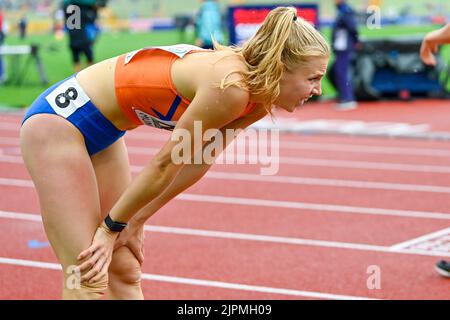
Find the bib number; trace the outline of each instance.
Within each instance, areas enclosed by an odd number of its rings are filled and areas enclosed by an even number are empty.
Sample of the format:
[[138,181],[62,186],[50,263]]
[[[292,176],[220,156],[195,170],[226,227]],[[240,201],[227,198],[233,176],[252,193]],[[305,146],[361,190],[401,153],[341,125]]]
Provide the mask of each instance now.
[[74,77],[72,77],[60,85],[55,89],[48,95],[46,96],[46,100],[57,114],[65,118],[67,118],[72,114],[78,109],[84,105],[90,100],[84,92]]
[[134,110],[136,114],[143,124],[151,126],[156,128],[161,129],[172,131],[175,127],[176,125],[176,121],[172,121],[162,120],[157,118],[138,109],[134,109]]

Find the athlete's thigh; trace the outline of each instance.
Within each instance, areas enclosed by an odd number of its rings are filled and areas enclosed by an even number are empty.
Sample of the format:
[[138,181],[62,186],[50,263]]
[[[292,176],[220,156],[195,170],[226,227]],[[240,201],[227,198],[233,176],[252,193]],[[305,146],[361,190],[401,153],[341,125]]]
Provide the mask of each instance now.
[[110,146],[94,155],[91,158],[97,181],[102,217],[104,218],[125,190],[131,181],[131,175],[127,149],[123,137],[122,137]]
[[[131,175],[127,149],[123,137],[107,148],[92,157],[93,164],[96,174],[100,198],[102,217],[106,216],[125,190],[131,181]],[[135,270],[138,274],[140,270],[140,265],[137,259],[127,247],[126,249],[120,249],[120,254],[116,251],[114,252],[110,266],[110,271],[118,274]],[[110,280],[113,281],[115,278],[111,276]]]
[[55,252],[63,267],[77,264],[76,257],[83,250],[89,247],[96,229],[100,222],[100,205],[95,174],[91,161],[85,146],[83,136],[72,124],[59,116],[46,114],[37,114],[28,119],[21,128],[21,142],[22,156],[36,188],[39,198],[44,226],[48,237]]

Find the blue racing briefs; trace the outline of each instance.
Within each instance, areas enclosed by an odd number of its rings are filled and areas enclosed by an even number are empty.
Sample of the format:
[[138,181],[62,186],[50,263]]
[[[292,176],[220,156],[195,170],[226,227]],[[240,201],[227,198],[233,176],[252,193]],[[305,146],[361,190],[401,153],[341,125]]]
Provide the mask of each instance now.
[[86,94],[74,76],[70,77],[57,83],[45,91],[35,100],[26,113],[22,122],[22,126],[27,119],[36,114],[54,114],[64,117],[76,127],[78,128],[84,137],[87,150],[90,156],[106,148],[112,144],[126,133],[118,129],[105,117],[101,113]]

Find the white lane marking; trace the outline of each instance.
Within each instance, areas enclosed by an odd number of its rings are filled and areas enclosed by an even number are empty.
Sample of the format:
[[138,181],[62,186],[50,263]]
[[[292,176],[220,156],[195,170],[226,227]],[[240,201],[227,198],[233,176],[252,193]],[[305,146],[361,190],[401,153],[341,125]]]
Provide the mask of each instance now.
[[265,176],[254,174],[227,172],[209,170],[205,177],[209,178],[227,180],[251,181],[292,184],[303,185],[309,185],[324,186],[353,188],[374,189],[388,190],[407,191],[420,192],[443,193],[450,193],[450,187],[446,187],[429,185],[402,184],[364,181],[351,180],[329,179],[303,177],[285,176]]
[[450,234],[450,227],[432,233],[426,234],[422,236],[399,243],[392,246],[390,248],[394,250],[399,250],[404,249],[418,243],[426,241],[431,239]]
[[259,206],[280,208],[299,209],[317,211],[327,211],[337,213],[346,213],[365,214],[387,216],[394,216],[437,219],[450,220],[450,213],[431,212],[423,211],[400,210],[377,208],[358,207],[352,206],[333,205],[285,201],[258,199],[252,198],[232,197],[198,194],[180,194],[174,199],[189,201],[218,203],[233,204],[251,206]]
[[[441,173],[450,173],[450,166],[428,165],[421,165],[401,163],[388,163],[378,162],[362,161],[340,160],[333,160],[313,158],[285,157],[279,157],[279,164],[302,165],[324,167],[333,167],[359,169],[385,170],[394,171],[420,172]],[[158,148],[128,147],[130,154],[152,155],[156,154],[159,150]],[[248,158],[252,155],[244,154],[236,154],[237,157],[246,157]]]
[[391,171],[421,172],[438,173],[450,173],[450,166],[424,165],[420,165],[397,163],[370,162],[360,161],[332,160],[308,158],[309,159],[304,159],[292,157],[280,157],[280,164],[302,165],[324,167],[332,167],[356,169],[386,170]]
[[[282,149],[330,151],[358,153],[383,154],[404,155],[416,155],[425,156],[446,157],[450,157],[450,151],[445,149],[433,148],[420,148],[400,147],[376,146],[340,143],[324,143],[285,141],[280,141],[280,146]],[[168,135],[150,134],[141,132],[134,132],[127,134],[126,139],[146,140],[159,141],[167,141],[170,136]],[[252,146],[257,142],[251,141],[249,145]]]
[[[450,220],[450,213],[435,212],[391,209],[377,208],[372,208],[352,206],[335,205],[311,203],[275,200],[269,200],[253,198],[233,197],[199,194],[180,194],[174,198],[176,199],[186,201],[188,201],[233,204],[249,206],[259,206],[280,208],[299,209],[317,211],[327,211],[337,213],[345,213],[364,214],[377,215],[394,216]],[[2,180],[0,180],[0,185],[27,187],[32,187],[32,185],[26,183],[27,180],[22,180],[14,179],[10,185],[7,178]]]
[[[329,179],[302,177],[282,176],[263,176],[256,174],[236,173],[211,170],[204,176],[207,178],[229,180],[252,181],[280,183],[303,185],[310,185],[355,188],[374,189],[405,191],[439,193],[450,193],[450,187],[427,185],[405,184],[377,182],[351,180]],[[23,160],[19,156],[0,155],[0,162],[15,163],[23,163]],[[14,179],[4,179],[0,178],[0,184],[7,185],[9,180],[11,184],[24,184],[20,180]],[[131,172],[139,172],[144,168],[141,166],[131,166]]]
[[[307,142],[281,141],[280,145],[281,149],[332,151],[356,153],[384,154],[403,155],[412,155],[442,157],[450,157],[450,151],[445,149],[431,148],[421,148],[399,147],[360,145],[340,143],[321,143]],[[133,132],[128,133],[126,136],[126,140],[130,139],[152,141],[167,141],[171,136],[163,133],[154,133],[150,134],[145,132]],[[18,132],[20,126],[9,123],[0,123],[0,130],[10,130]],[[13,138],[4,137],[0,139],[0,143],[18,145],[20,141],[19,138]],[[258,142],[250,141],[249,145],[253,146]]]
[[14,163],[23,164],[23,159],[21,157],[17,156],[3,155],[4,154],[0,155],[0,162],[10,163]]
[[[435,173],[450,173],[450,166],[428,165],[397,163],[387,163],[379,162],[361,161],[339,160],[333,160],[313,158],[283,157],[279,157],[279,164],[299,165],[319,167],[334,167],[339,168],[362,169],[380,170],[397,171]],[[128,148],[130,154],[147,155],[154,155],[160,150],[157,148],[129,147]],[[19,163],[23,162],[21,156],[1,155],[0,158],[0,162]],[[244,157],[244,159],[250,159],[251,155],[238,153],[237,152],[236,157]],[[223,158],[218,158],[219,162]]]
[[[450,251],[447,255],[444,253],[425,250],[410,249],[406,250],[398,248],[365,244],[319,240],[286,237],[240,233],[198,229],[148,225],[145,225],[144,230],[150,232],[154,232],[183,235],[218,238],[251,241],[256,241],[274,243],[309,246],[329,248],[334,248],[377,252],[390,253],[409,254],[431,256],[450,256]],[[42,222],[41,217],[36,214],[29,214],[4,211],[0,211],[0,218]]]
[[[372,189],[393,190],[404,191],[423,192],[438,193],[450,193],[450,187],[427,185],[403,184],[392,183],[374,182],[351,180],[329,179],[299,177],[281,176],[263,176],[255,174],[224,172],[211,170],[204,176],[208,178],[228,180],[253,181],[307,185],[329,186],[338,187],[359,188]],[[20,157],[5,155],[0,155],[0,162],[19,163],[24,163]],[[12,184],[17,183],[18,187],[25,182],[15,179],[4,179],[0,178],[0,184],[7,185],[8,181]],[[141,166],[131,166],[132,172],[138,172],[144,168]]]
[[8,186],[23,187],[34,187],[34,185],[32,181],[30,180],[18,179],[0,178],[0,185]]
[[[279,208],[298,209],[316,211],[325,211],[337,213],[367,214],[372,215],[395,216],[421,218],[450,220],[450,213],[435,212],[391,209],[359,207],[355,206],[332,205],[326,204],[308,203],[289,201],[273,200],[269,200],[254,198],[233,197],[199,194],[180,194],[173,199],[185,201],[205,202],[216,203],[234,204],[238,205],[272,207]],[[27,187],[33,186],[16,179],[9,185],[8,179],[0,180],[0,185]]]
[[[434,156],[437,157],[450,157],[450,151],[445,149],[433,148],[422,148],[400,147],[376,146],[341,143],[330,143],[322,142],[324,143],[286,141],[280,140],[280,146],[282,149],[305,150],[328,151],[332,151],[356,153],[383,154],[402,155]],[[170,136],[155,134],[151,134],[140,132],[133,132],[126,135],[126,140],[131,140],[160,141],[164,142],[168,140]],[[248,146],[254,146],[257,142],[251,140]]]
[[143,274],[144,279],[157,281],[177,283],[192,285],[214,287],[228,289],[258,292],[276,294],[297,296],[320,299],[343,300],[373,300],[372,298],[356,296],[343,295],[299,290],[261,286],[250,285],[217,281],[193,279],[191,278],[171,277],[159,275],[155,275]]
[[[370,300],[372,298],[355,296],[316,292],[312,291],[306,291],[282,288],[269,287],[265,286],[251,285],[210,280],[196,279],[184,277],[180,277],[143,273],[142,275],[142,279],[150,281],[155,281],[181,284],[197,286],[202,286],[236,290],[258,292],[274,294],[298,296],[310,298],[330,299],[339,300]],[[15,265],[15,266],[30,267],[54,270],[61,270],[61,266],[57,263],[53,263],[38,261],[0,257],[0,264]]]
[[20,123],[4,122],[0,122],[0,129],[2,130],[13,131],[17,131],[17,133],[20,129]]
[[19,138],[11,137],[0,137],[0,144],[4,144],[18,146],[20,144],[20,140]]

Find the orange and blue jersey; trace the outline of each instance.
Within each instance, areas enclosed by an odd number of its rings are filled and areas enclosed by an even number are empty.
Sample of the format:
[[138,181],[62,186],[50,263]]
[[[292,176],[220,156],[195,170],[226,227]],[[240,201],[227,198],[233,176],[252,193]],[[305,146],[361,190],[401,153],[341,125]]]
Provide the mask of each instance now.
[[[137,125],[147,125],[168,130],[173,130],[177,122],[188,107],[191,101],[187,99],[177,92],[171,77],[171,69],[172,65],[176,59],[182,58],[189,53],[199,51],[208,51],[192,45],[175,45],[173,46],[153,47],[137,50],[120,56],[116,64],[115,77],[115,92],[120,108],[127,118]],[[247,107],[243,114],[246,114],[254,108],[254,104],[250,103]]]

